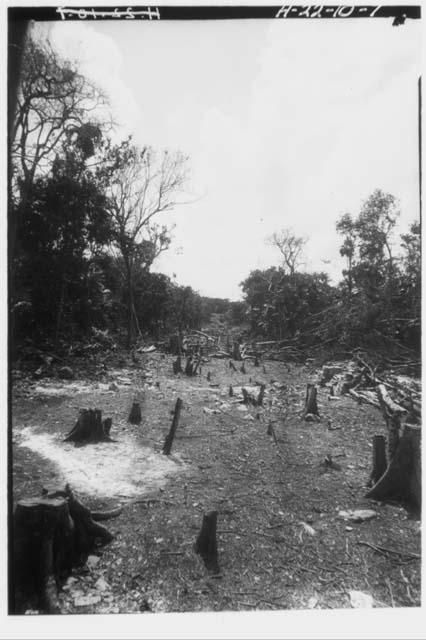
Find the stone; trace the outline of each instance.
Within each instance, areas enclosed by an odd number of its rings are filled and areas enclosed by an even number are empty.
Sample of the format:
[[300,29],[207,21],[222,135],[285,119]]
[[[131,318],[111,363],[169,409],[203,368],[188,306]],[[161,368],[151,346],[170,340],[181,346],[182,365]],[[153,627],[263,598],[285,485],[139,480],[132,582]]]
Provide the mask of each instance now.
[[87,559],[86,564],[89,569],[91,569],[95,568],[98,563],[99,563],[100,559],[98,556],[93,555],[89,555]]
[[74,606],[79,607],[83,607],[88,606],[99,603],[101,601],[101,597],[97,595],[88,595],[86,596],[81,596],[74,599]]
[[103,592],[109,590],[111,587],[103,577],[101,577],[96,581],[95,585],[94,585],[97,590]]
[[373,608],[374,602],[373,597],[369,594],[359,591],[354,590],[349,592],[350,601],[352,608]]
[[349,520],[353,522],[358,523],[370,520],[376,517],[378,513],[373,510],[369,509],[361,509],[357,510],[339,511],[338,516],[339,517],[345,520]]

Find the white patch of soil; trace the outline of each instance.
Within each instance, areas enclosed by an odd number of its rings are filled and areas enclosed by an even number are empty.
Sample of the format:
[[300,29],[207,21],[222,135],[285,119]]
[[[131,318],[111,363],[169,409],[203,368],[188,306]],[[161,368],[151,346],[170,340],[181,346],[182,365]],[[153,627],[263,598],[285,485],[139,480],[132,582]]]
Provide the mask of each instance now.
[[62,477],[61,481],[69,483],[77,492],[99,497],[111,497],[132,498],[150,493],[164,486],[170,477],[183,471],[186,467],[177,456],[169,457],[156,453],[152,449],[140,446],[136,439],[130,435],[120,435],[120,440],[115,443],[103,443],[89,444],[76,448],[73,443],[65,443],[56,436],[44,433],[36,433],[32,427],[26,427],[20,431],[19,445],[34,451],[56,464]]

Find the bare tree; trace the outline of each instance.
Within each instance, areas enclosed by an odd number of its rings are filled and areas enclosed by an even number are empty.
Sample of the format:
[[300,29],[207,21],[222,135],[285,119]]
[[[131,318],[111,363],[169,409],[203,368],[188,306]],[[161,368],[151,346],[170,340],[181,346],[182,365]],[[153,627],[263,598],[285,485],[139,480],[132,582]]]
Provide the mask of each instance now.
[[278,232],[274,232],[267,240],[268,244],[277,248],[280,252],[282,256],[282,263],[283,268],[288,268],[290,275],[294,275],[295,271],[302,261],[303,249],[307,241],[307,238],[299,237],[295,235],[291,229],[286,228]]
[[125,282],[127,293],[127,343],[131,346],[134,329],[139,330],[134,304],[134,276],[138,268],[148,268],[159,254],[168,248],[170,243],[169,227],[156,224],[155,219],[159,214],[170,211],[180,203],[176,198],[183,189],[188,177],[187,162],[188,158],[179,152],[171,153],[167,151],[159,153],[150,148],[139,149],[128,140],[107,150],[107,164],[110,168],[108,181],[109,185],[107,190],[110,201],[110,210],[115,232],[115,243],[123,262]]
[[[12,158],[16,169],[21,177],[21,183],[28,185],[33,181],[37,171],[45,171],[50,168],[55,152],[67,136],[75,135],[88,139],[84,134],[96,135],[96,130],[111,120],[106,110],[107,98],[99,88],[78,72],[76,65],[70,61],[61,59],[48,41],[37,40],[33,36],[29,36],[26,43],[22,63],[21,81],[18,91],[17,104],[12,131]],[[86,155],[90,155],[88,146]]]

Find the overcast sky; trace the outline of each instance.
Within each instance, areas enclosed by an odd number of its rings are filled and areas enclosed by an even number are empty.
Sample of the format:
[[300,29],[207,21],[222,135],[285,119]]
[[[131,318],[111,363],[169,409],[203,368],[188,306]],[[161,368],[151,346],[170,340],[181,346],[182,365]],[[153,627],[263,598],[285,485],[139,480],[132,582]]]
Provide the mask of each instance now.
[[289,226],[299,235],[308,236],[306,269],[327,271],[336,282],[342,267],[335,224],[341,213],[359,213],[360,205],[376,187],[392,193],[400,200],[402,229],[418,216],[417,79],[420,74],[420,21],[408,21],[404,26],[392,27],[389,19],[354,20],[280,20],[208,22],[58,22],[46,27],[62,55],[80,59],[82,70],[107,90],[122,134],[132,133],[136,142],[160,148],[179,149],[190,156],[191,176],[187,199],[194,201],[168,217],[176,225],[172,247],[154,267],[207,295],[237,299],[242,296],[238,285],[252,270],[279,263],[279,253],[265,244],[267,235]]

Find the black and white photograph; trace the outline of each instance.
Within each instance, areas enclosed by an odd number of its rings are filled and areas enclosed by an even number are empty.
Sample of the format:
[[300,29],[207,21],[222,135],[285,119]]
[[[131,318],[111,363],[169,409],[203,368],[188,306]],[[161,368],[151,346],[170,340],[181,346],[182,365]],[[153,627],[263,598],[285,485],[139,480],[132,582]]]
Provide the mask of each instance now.
[[[303,611],[305,621],[326,621],[338,612],[392,625],[384,637],[399,637],[393,608],[405,616],[422,612],[421,569],[421,404],[422,7],[413,4],[365,5],[168,4],[147,6],[31,3],[7,2],[7,62],[4,66],[7,118],[4,201],[7,206],[7,382],[7,437],[3,438],[7,471],[7,583],[4,606],[9,620],[53,621],[66,635],[68,622],[103,619],[103,637],[108,637],[108,622],[124,627],[128,615],[153,629],[163,615],[197,614],[199,637],[211,637],[218,617],[228,637],[286,637],[285,619]],[[279,614],[280,628],[255,625]],[[245,630],[232,631],[230,613],[237,614]],[[350,616],[341,637],[355,631]],[[415,624],[405,637],[422,637]]]

